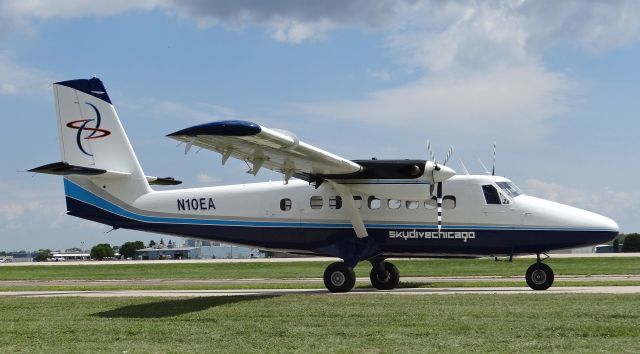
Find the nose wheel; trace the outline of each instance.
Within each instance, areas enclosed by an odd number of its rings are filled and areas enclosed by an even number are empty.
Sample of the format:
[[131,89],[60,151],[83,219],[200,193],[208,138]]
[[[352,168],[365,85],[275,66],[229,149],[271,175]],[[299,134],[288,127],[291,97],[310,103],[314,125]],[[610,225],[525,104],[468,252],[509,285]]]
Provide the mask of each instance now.
[[552,269],[547,265],[541,262],[539,253],[538,255],[536,264],[531,265],[527,270],[525,275],[526,281],[529,287],[534,290],[545,290],[549,288],[553,284],[554,278],[554,273]]
[[397,287],[399,282],[400,275],[397,267],[392,263],[384,261],[384,259],[375,259],[371,261],[372,265],[372,269],[370,273],[370,278],[372,286],[379,290],[391,290]]

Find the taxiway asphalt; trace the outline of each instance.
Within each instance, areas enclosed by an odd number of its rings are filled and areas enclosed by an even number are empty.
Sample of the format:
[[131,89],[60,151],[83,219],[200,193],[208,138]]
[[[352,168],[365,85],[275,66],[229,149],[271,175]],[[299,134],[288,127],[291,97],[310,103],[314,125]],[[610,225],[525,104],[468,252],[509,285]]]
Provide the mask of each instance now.
[[472,294],[506,295],[513,294],[549,295],[554,294],[640,294],[640,286],[602,286],[584,287],[553,287],[545,291],[534,291],[526,287],[483,287],[461,288],[434,288],[430,289],[416,288],[405,288],[388,291],[381,291],[373,289],[356,289],[348,293],[338,294],[332,294],[323,289],[281,289],[277,290],[269,289],[221,290],[131,290],[87,291],[12,291],[0,292],[0,297],[207,297],[230,296],[262,296],[266,297],[290,295],[299,295],[324,294],[334,296],[348,296],[369,295],[390,296],[413,295],[439,295]]

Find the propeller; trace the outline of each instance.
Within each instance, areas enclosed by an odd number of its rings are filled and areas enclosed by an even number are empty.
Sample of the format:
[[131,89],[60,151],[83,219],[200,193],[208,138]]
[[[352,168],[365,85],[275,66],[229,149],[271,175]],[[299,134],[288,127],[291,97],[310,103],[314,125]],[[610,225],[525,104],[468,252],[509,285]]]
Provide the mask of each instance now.
[[492,176],[495,176],[495,172],[496,158],[496,141],[494,141],[493,144],[493,163],[492,172]]
[[[442,164],[438,164],[435,158],[430,142],[428,140],[427,147],[432,161],[428,161],[425,167],[426,171],[431,171],[431,178],[433,183],[431,189],[434,183],[436,188],[437,212],[437,219],[438,233],[440,233],[442,228],[442,203],[443,189],[442,182],[454,176],[457,173],[452,169],[445,166],[450,159],[453,153],[453,147],[450,147]],[[430,190],[430,195],[433,195],[433,189]]]

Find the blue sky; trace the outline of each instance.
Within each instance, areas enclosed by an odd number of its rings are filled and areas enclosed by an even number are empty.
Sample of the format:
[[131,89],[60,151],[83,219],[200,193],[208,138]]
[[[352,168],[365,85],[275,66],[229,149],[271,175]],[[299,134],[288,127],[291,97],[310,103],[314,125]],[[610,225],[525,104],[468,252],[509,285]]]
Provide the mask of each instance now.
[[97,75],[104,81],[146,173],[183,179],[186,187],[281,179],[277,174],[262,171],[256,178],[245,173],[244,163],[236,162],[220,167],[220,157],[207,151],[187,155],[164,135],[194,124],[228,118],[244,119],[295,132],[301,139],[347,158],[426,158],[426,140],[430,138],[438,155],[443,157],[449,145],[455,146],[451,166],[461,172],[460,158],[473,173],[482,173],[478,158],[489,164],[492,141],[498,140],[497,172],[514,180],[525,192],[601,213],[616,220],[624,232],[640,232],[640,201],[637,133],[639,129],[640,4],[635,1],[403,1],[399,0],[287,1],[219,1],[121,0],[107,2],[76,0],[50,2],[0,0],[0,114],[5,127],[0,132],[4,152],[0,172],[0,250],[77,247],[102,242],[159,239],[157,235],[120,230],[105,234],[107,227],[66,216],[61,178],[16,172],[59,160],[51,82]]

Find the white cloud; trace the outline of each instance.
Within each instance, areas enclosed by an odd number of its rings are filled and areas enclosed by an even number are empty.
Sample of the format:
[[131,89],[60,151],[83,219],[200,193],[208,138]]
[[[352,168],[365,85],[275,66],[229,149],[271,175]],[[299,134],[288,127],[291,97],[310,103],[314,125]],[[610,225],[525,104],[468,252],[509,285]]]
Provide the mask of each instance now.
[[151,112],[150,116],[161,119],[179,120],[200,123],[218,120],[241,119],[247,119],[248,115],[237,111],[235,109],[220,105],[198,102],[188,104],[180,102],[167,100],[160,100],[152,98],[137,98],[123,97],[120,105],[122,109],[131,111],[147,116]]
[[270,36],[278,41],[293,44],[298,44],[309,39],[322,39],[325,33],[334,28],[335,24],[333,22],[324,20],[311,23],[303,23],[286,19],[279,19],[268,22]]
[[600,213],[618,220],[618,219],[631,221],[633,219],[638,217],[637,212],[640,208],[640,193],[633,191],[616,191],[610,188],[605,188],[594,190],[585,190],[542,181],[537,179],[527,179],[522,188],[527,194]]
[[383,81],[387,81],[391,79],[392,77],[391,73],[385,70],[368,70],[368,75],[373,78],[379,80]]
[[452,72],[445,75],[427,77],[405,86],[374,92],[362,100],[325,102],[311,104],[305,103],[291,103],[293,113],[320,119],[346,119],[388,126],[406,126],[423,131],[438,131],[438,136],[448,134],[455,135],[461,140],[474,135],[485,135],[505,141],[514,140],[514,131],[524,131],[528,133],[515,135],[519,142],[531,141],[543,138],[548,131],[546,121],[567,109],[566,103],[563,99],[570,85],[564,75],[546,72],[540,65],[511,68],[497,68],[484,71]]
[[[409,46],[424,53],[418,60],[423,60],[427,57],[434,68],[442,61],[446,62],[457,56],[483,56],[490,51],[509,53],[507,60],[529,53],[532,47],[541,48],[563,41],[571,42],[581,47],[596,50],[606,50],[637,41],[640,33],[640,2],[633,0],[589,1],[569,0],[560,2],[549,0],[521,0],[483,1],[467,0],[449,1],[427,0],[381,0],[377,1],[359,0],[274,0],[270,1],[256,0],[236,1],[214,0],[120,0],[104,1],[82,0],[45,1],[39,0],[5,0],[0,3],[1,28],[29,28],[34,21],[43,21],[59,18],[67,19],[92,16],[101,17],[112,16],[131,11],[147,11],[158,9],[195,22],[202,28],[221,24],[231,29],[240,29],[247,26],[263,26],[274,39],[291,43],[322,37],[329,31],[340,28],[351,27],[395,32],[391,42],[400,47]],[[406,42],[409,38],[415,40],[413,44]],[[489,55],[499,59],[500,55]]]
[[53,80],[54,75],[44,71],[20,65],[15,61],[11,52],[7,51],[0,51],[0,95],[14,95],[26,93],[41,93],[48,89]]
[[83,0],[44,1],[40,0],[5,0],[0,4],[0,8],[5,16],[10,16],[17,19],[28,18],[33,18],[44,20],[55,18],[76,18],[90,16],[111,16],[135,9],[148,10],[161,6],[165,6],[170,2],[165,0],[117,0],[105,1]]
[[202,173],[202,174],[197,175],[197,181],[203,184],[211,184],[220,182],[220,179],[209,175],[207,174]]
[[62,187],[56,192],[48,191],[47,188],[34,187],[33,182],[26,183],[11,181],[4,181],[0,187],[0,194],[2,197],[0,200],[0,230],[5,229],[16,229],[27,225],[36,224],[47,225],[48,229],[61,228],[66,209],[64,205],[64,199],[61,192]]

